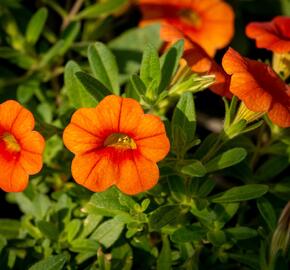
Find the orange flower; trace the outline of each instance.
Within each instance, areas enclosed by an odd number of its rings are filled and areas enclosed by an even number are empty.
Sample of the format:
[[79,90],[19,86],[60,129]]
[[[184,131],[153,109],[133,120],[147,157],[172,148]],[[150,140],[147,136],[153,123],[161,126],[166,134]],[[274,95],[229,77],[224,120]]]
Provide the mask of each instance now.
[[234,50],[230,48],[223,57],[222,63],[225,70],[229,75],[232,75],[230,85],[230,91],[240,99],[241,99],[249,110],[255,112],[267,112],[270,119],[276,124],[282,127],[290,127],[290,87],[282,81],[274,71],[266,64],[243,57]]
[[[139,0],[139,4],[143,15],[143,19],[141,25],[158,22],[161,23],[161,36],[167,40],[174,37],[168,28],[173,28],[177,29],[188,36],[193,41],[197,43],[211,56],[215,55],[216,50],[222,48],[228,44],[232,37],[234,32],[234,14],[232,8],[222,0],[143,0]],[[170,35],[166,37],[167,33]]]
[[171,34],[166,37],[170,36],[174,38],[170,40],[163,39],[168,42],[168,47],[169,47],[179,40],[184,39],[185,49],[183,57],[186,61],[188,65],[194,73],[201,75],[215,75],[215,82],[208,88],[217,94],[229,98],[233,97],[229,89],[230,76],[224,71],[222,67],[215,62],[198,44],[192,41],[185,35],[185,36],[178,30],[171,27],[166,27],[166,33]]
[[139,103],[133,99],[111,95],[106,97],[100,102],[96,108],[82,108],[76,111],[73,115],[70,123],[66,128],[63,135],[63,139],[66,147],[76,155],[72,163],[72,175],[76,182],[95,192],[103,191],[115,184],[123,192],[129,194],[136,194],[147,190],[151,188],[157,183],[159,176],[159,171],[156,163],[166,156],[170,148],[169,141],[166,135],[164,125],[158,117],[144,113]]
[[272,21],[268,22],[253,22],[248,24],[246,28],[246,35],[250,38],[256,39],[256,46],[259,48],[264,48],[272,51],[278,53],[285,53],[290,52],[290,17],[282,16],[276,16]]
[[34,125],[34,116],[17,102],[13,100],[10,100],[0,104],[0,184],[0,188],[7,192],[19,192],[24,190],[28,183],[29,174],[30,175],[38,173],[42,167],[42,155],[45,143],[43,137],[38,132],[33,131]]

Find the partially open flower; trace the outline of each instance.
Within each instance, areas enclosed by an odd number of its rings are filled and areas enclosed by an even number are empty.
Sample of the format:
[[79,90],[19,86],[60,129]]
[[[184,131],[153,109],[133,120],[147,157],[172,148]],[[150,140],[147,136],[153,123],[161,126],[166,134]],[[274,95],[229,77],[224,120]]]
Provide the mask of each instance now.
[[231,76],[230,89],[231,92],[244,102],[245,105],[250,111],[259,113],[268,113],[269,118],[277,125],[283,127],[290,127],[290,87],[282,81],[274,71],[266,64],[243,57],[237,52],[230,48],[225,54],[222,61],[223,68]]
[[290,17],[282,16],[276,16],[272,21],[268,22],[252,22],[247,25],[246,30],[246,34],[247,36],[256,40],[256,46],[259,48],[264,48],[272,51],[278,53],[286,53],[290,52]]
[[0,179],[0,188],[7,192],[19,192],[24,190],[28,183],[29,176],[38,173],[42,167],[42,155],[45,143],[43,137],[38,132],[33,131],[34,125],[34,116],[17,102],[13,100],[10,100],[0,104],[0,172],[1,170]]
[[228,44],[234,33],[234,14],[232,9],[228,4],[221,0],[150,0],[139,0],[139,4],[143,15],[143,19],[141,25],[158,22],[161,23],[161,37],[168,41],[174,37],[173,33],[170,28],[176,29],[188,36],[193,41],[197,43],[211,56],[215,55],[216,50],[222,48]]
[[131,98],[123,98],[112,95],[103,99],[96,108],[83,108],[76,111],[73,115],[70,123],[66,128],[63,135],[64,142],[67,148],[76,155],[72,163],[72,175],[76,182],[93,191],[103,191],[115,184],[123,192],[129,194],[136,194],[147,190],[153,187],[157,183],[159,176],[159,170],[156,163],[166,156],[170,148],[169,141],[166,135],[164,125],[158,117],[144,113],[139,103]]

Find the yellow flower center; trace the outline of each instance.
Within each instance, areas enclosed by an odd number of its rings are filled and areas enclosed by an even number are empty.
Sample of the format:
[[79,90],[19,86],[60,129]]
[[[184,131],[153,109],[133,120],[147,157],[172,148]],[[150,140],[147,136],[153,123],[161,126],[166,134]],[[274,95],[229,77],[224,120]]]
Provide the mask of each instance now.
[[191,9],[185,8],[186,9],[181,9],[179,12],[179,14],[182,20],[187,23],[195,26],[196,27],[200,27],[201,25],[201,19],[199,15]]
[[4,142],[7,150],[13,152],[20,152],[21,149],[20,146],[17,141],[13,135],[7,132],[5,132],[1,137],[3,138],[1,138]]
[[113,133],[107,137],[104,143],[104,146],[109,147],[121,148],[126,149],[135,149],[137,148],[136,144],[133,139],[128,136],[128,135],[120,133]]

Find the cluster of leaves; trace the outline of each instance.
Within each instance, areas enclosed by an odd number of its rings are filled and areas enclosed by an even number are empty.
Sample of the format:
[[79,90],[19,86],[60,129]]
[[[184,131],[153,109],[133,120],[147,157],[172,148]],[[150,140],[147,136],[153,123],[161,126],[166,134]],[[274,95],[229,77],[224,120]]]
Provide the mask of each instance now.
[[[44,158],[45,168],[40,175],[32,179],[28,188],[22,193],[7,195],[7,201],[18,205],[23,214],[20,219],[0,219],[0,269],[60,270],[65,269],[248,269],[280,270],[288,269],[289,258],[287,250],[273,245],[272,235],[287,235],[287,231],[278,231],[278,217],[290,196],[290,180],[286,173],[290,157],[290,141],[287,131],[279,129],[268,122],[249,134],[240,134],[231,124],[237,100],[233,99],[230,104],[226,101],[226,115],[223,129],[220,134],[210,134],[206,137],[199,137],[194,98],[214,81],[211,76],[200,77],[195,74],[176,75],[183,50],[183,41],[178,41],[159,58],[157,50],[161,44],[158,35],[158,26],[132,29],[106,43],[93,42],[90,37],[107,39],[105,30],[113,27],[114,12],[128,1],[115,0],[89,5],[75,15],[68,21],[64,20],[64,29],[57,37],[45,23],[48,13],[47,8],[40,9],[23,23],[18,23],[12,14],[25,10],[17,1],[0,1],[4,9],[0,13],[1,25],[5,25],[1,31],[0,57],[6,59],[8,68],[1,67],[0,94],[7,99],[9,91],[17,86],[16,97],[23,103],[38,113],[39,127],[47,139]],[[158,185],[148,192],[134,197],[126,196],[114,188],[94,194],[74,183],[70,176],[71,155],[64,148],[61,141],[61,133],[74,109],[84,107],[95,107],[103,97],[112,93],[138,99],[147,112],[158,114],[164,120],[171,143],[171,152],[165,160],[159,163],[161,177]],[[54,1],[41,1],[62,18],[67,18],[67,12]],[[64,88],[60,76],[64,71]],[[71,56],[78,61],[67,61]]]

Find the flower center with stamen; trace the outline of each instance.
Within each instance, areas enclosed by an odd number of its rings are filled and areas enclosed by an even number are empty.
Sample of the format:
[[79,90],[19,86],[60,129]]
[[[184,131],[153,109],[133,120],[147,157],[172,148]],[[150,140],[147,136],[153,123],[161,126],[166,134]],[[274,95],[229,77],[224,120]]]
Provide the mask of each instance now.
[[104,143],[104,146],[109,147],[121,148],[126,149],[135,149],[137,148],[136,144],[133,139],[128,136],[128,135],[120,133],[113,133],[107,137]]
[[21,149],[20,146],[17,141],[13,135],[7,132],[5,132],[1,137],[1,138],[4,142],[7,150],[11,152],[20,152]]
[[179,14],[182,20],[187,23],[195,26],[196,27],[200,27],[201,25],[201,21],[200,17],[197,13],[192,10],[188,8],[184,8],[186,9],[181,9],[179,12]]

